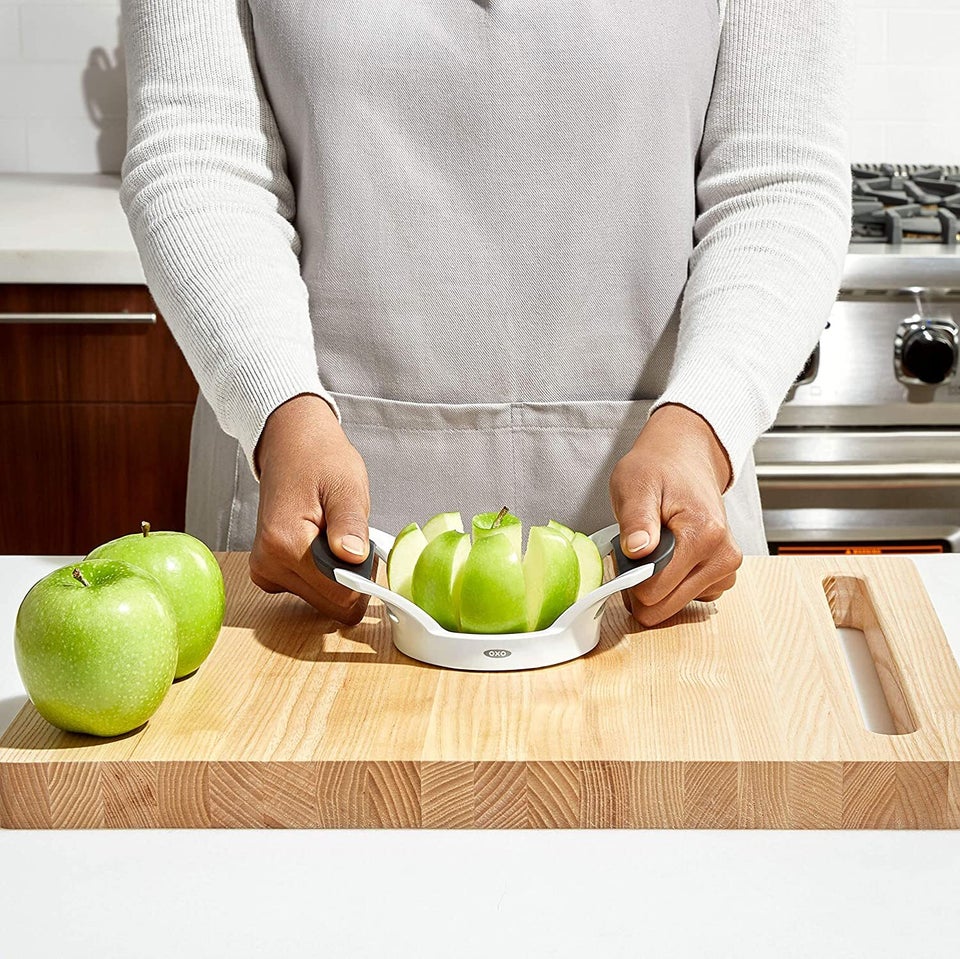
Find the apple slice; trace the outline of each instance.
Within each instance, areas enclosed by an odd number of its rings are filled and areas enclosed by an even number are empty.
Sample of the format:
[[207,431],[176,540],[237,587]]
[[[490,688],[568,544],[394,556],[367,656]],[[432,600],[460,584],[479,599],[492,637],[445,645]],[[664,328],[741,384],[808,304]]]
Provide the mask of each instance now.
[[473,541],[475,545],[484,538],[494,533],[503,532],[509,537],[518,555],[522,553],[522,524],[520,518],[508,512],[505,507],[501,511],[482,513],[474,516],[472,521]]
[[573,547],[563,534],[547,526],[535,526],[530,528],[527,549],[523,563],[527,594],[527,629],[533,631],[547,628],[577,599],[580,578],[578,557]]
[[547,524],[548,528],[554,529],[564,535],[568,541],[573,541],[575,533],[572,529],[552,519],[549,519]]
[[603,562],[597,547],[589,537],[580,532],[575,532],[571,544],[576,554],[579,563],[580,581],[577,600],[601,585],[603,578]]
[[463,533],[464,529],[460,512],[444,512],[436,515],[427,520],[423,527],[423,533],[427,541],[431,541],[444,532],[454,530]]
[[471,550],[470,535],[456,530],[448,530],[440,534],[425,546],[416,562],[412,576],[412,601],[429,614],[446,630],[459,631],[459,601],[463,567]]
[[486,530],[472,548],[463,569],[460,596],[460,623],[462,631],[477,633],[512,633],[525,631],[527,621],[524,567],[511,530],[520,528],[511,526],[506,530]]
[[427,537],[416,523],[412,523],[402,529],[396,538],[387,558],[387,577],[389,588],[403,597],[413,600],[412,579],[414,569],[421,553],[427,545]]

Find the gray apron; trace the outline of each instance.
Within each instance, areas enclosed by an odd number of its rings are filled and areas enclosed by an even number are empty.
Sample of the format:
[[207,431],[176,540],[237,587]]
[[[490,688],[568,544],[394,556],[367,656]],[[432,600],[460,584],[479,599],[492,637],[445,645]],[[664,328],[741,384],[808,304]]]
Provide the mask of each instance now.
[[[371,525],[391,533],[443,511],[460,509],[468,520],[475,513],[508,505],[529,524],[544,524],[550,517],[590,534],[614,521],[608,491],[609,472],[630,448],[646,419],[649,401],[490,405],[418,405],[372,398],[336,395],[346,432],[365,460],[371,485]],[[236,440],[222,432],[208,403],[199,399],[193,425],[187,504],[187,530],[217,550],[249,550],[256,527],[258,485]],[[752,457],[724,498],[729,524],[743,552],[764,555],[767,551]]]
[[[432,0],[339,0],[305,5],[296,0],[250,0],[258,67],[283,141],[287,169],[296,192],[300,271],[307,289],[320,379],[338,400],[346,433],[366,461],[371,487],[371,524],[390,532],[441,511],[460,510],[465,516],[506,505],[531,525],[553,518],[589,533],[613,521],[607,486],[612,468],[635,440],[670,375],[693,236],[698,155],[719,46],[718,0],[539,0],[443,3]],[[209,406],[201,399],[193,425],[186,528],[214,547],[249,549],[257,520],[257,485],[236,442],[222,433]],[[726,499],[727,517],[744,553],[766,552],[753,463],[748,461]]]

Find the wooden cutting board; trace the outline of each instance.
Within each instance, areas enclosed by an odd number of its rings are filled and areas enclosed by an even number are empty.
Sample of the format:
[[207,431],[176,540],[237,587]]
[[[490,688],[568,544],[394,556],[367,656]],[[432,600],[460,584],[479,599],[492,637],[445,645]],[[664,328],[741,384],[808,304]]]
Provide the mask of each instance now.
[[[295,597],[263,595],[247,579],[247,554],[222,554],[228,600],[226,624],[212,655],[196,674],[175,684],[156,715],[139,731],[110,741],[64,733],[50,726],[27,704],[0,740],[0,825],[7,827],[414,827],[955,828],[960,826],[960,673],[912,562],[896,557],[806,557],[746,558],[736,586],[715,604],[694,604],[663,627],[641,632],[616,597],[607,606],[600,646],[581,660],[536,671],[480,674],[443,670],[414,662],[393,649],[383,607],[373,602],[363,623],[340,632]],[[885,735],[866,731],[834,625],[864,629],[899,734]]]

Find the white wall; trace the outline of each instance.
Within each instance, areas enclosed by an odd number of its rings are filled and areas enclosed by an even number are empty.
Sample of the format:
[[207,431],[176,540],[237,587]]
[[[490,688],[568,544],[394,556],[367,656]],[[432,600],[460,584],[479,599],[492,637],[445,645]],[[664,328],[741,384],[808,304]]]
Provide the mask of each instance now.
[[[119,1],[94,3],[77,0],[0,0],[0,172],[117,172],[123,155],[125,134],[123,62],[118,46]],[[956,70],[960,43],[960,0],[867,0],[853,0],[856,20],[855,81],[851,127],[854,159],[866,162],[960,163],[960,71]]]
[[123,64],[118,48],[119,2],[50,2],[46,0],[0,0],[0,172],[117,172],[125,149],[125,84]]
[[960,164],[960,72],[956,69],[960,48],[960,0],[853,0],[856,31],[855,69],[851,124],[853,156],[855,160],[880,162]]

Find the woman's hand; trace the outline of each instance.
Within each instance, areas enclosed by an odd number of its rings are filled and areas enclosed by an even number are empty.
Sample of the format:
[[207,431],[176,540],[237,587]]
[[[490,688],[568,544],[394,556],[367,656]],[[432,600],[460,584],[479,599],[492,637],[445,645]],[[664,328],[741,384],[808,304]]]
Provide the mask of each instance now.
[[370,505],[368,479],[363,459],[345,435],[331,407],[317,395],[300,395],[281,405],[268,418],[255,453],[260,476],[260,494],[256,533],[250,558],[250,577],[259,588],[272,593],[287,591],[300,596],[326,616],[352,626],[362,619],[370,597],[350,590],[324,576],[315,567],[310,548],[320,530],[326,528],[329,545],[336,556],[348,562],[359,563],[367,556],[369,545],[368,521]]
[[673,558],[660,573],[626,593],[625,600],[634,617],[644,626],[653,626],[671,617],[693,599],[714,600],[733,585],[743,557],[728,528],[722,494],[731,479],[730,465],[725,452],[709,425],[699,415],[680,405],[665,405],[652,414],[631,450],[615,467],[610,482],[612,505],[621,529],[621,546],[627,556],[637,559],[648,554],[659,542],[661,524],[667,526],[677,539]]

